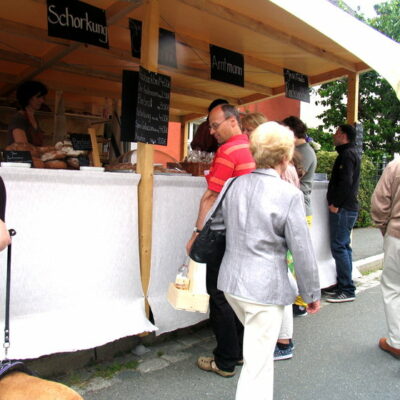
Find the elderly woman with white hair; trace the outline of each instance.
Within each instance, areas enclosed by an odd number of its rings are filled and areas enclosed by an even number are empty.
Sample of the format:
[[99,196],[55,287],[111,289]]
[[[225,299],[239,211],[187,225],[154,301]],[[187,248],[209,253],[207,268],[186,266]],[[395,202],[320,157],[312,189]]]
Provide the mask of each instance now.
[[[293,133],[287,128],[275,122],[267,122],[257,127],[251,135],[250,146],[257,168],[252,173],[238,177],[228,190],[222,204],[219,217],[214,220],[215,228],[222,223],[226,229],[226,250],[220,269],[218,281],[218,289],[222,290],[233,309],[245,327],[243,350],[244,362],[237,388],[236,400],[269,400],[273,398],[273,355],[282,320],[284,306],[292,304],[299,292],[308,304],[307,310],[311,315],[320,309],[320,289],[318,271],[308,228],[306,223],[301,191],[280,178],[293,156],[294,146]],[[297,285],[288,269],[286,254],[290,249],[296,262]]]

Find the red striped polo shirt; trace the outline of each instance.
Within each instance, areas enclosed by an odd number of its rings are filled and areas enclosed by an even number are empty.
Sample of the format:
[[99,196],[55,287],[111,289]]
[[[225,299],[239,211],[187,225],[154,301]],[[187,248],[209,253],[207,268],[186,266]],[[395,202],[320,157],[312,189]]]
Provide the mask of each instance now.
[[252,172],[255,168],[255,163],[249,149],[249,143],[248,136],[244,134],[232,136],[229,140],[220,146],[217,151],[211,166],[210,172],[206,177],[208,185],[208,189],[220,193],[225,182],[230,178],[246,174]]

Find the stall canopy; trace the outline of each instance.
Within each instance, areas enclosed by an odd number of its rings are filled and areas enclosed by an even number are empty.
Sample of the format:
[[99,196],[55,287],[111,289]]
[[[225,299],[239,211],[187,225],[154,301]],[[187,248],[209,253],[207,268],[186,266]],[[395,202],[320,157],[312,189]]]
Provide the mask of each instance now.
[[[245,104],[285,94],[283,68],[306,75],[311,86],[370,69],[374,69],[387,79],[400,97],[400,45],[387,38],[325,0],[296,1],[286,0],[228,0],[159,0],[160,27],[176,34],[176,66],[159,64],[158,71],[171,77],[172,88],[170,107],[170,120],[184,122],[205,114],[210,101],[218,97],[224,97],[234,104]],[[48,2],[44,0],[2,0],[0,4],[0,97],[9,97],[20,81],[31,79],[42,80],[51,90],[63,91],[66,107],[81,111],[89,104],[103,104],[105,98],[117,99],[121,97],[122,70],[138,70],[140,58],[132,56],[129,20],[143,21],[146,1],[85,0],[86,3],[105,10],[108,28],[109,49],[48,35]],[[211,79],[210,44],[243,55],[244,65],[243,87]]]

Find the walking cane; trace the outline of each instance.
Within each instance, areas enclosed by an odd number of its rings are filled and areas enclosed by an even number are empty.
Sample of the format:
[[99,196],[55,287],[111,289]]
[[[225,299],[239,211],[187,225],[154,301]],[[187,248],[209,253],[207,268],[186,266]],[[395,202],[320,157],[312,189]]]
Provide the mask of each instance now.
[[[5,319],[4,338],[4,342],[3,346],[5,351],[5,360],[7,360],[8,350],[10,346],[9,337],[10,332],[9,325],[10,298],[11,280],[11,242],[8,246],[7,255],[7,270],[6,291],[5,314]],[[17,232],[13,229],[9,230],[10,237],[15,236]]]

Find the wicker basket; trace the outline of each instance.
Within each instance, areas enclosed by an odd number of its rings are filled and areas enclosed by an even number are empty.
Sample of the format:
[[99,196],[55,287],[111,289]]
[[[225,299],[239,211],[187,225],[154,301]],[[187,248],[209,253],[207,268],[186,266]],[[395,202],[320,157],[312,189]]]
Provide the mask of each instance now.
[[195,162],[190,162],[184,161],[180,163],[185,170],[190,173],[194,176],[204,176],[204,171],[209,170],[211,165],[212,164],[207,163]]

